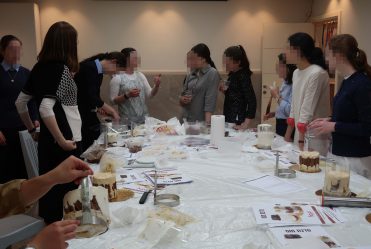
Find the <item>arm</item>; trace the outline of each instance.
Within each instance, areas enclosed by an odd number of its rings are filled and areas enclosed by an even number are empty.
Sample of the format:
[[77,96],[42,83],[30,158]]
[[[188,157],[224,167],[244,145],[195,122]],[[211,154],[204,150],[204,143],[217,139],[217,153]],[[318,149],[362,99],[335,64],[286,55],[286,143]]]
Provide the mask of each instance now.
[[209,76],[208,83],[205,95],[205,104],[204,108],[205,116],[205,122],[210,123],[211,121],[211,116],[215,110],[216,106],[218,91],[218,87],[220,79],[220,77],[217,71],[216,70],[211,73],[213,74]]
[[55,140],[61,148],[67,151],[68,151],[72,150],[76,148],[76,145],[74,141],[66,140],[60,130],[55,117],[54,113],[53,108],[55,104],[56,100],[51,98],[45,98],[41,101],[39,112],[40,110],[40,115],[46,126],[52,135]]
[[154,77],[154,87],[152,89],[151,93],[151,97],[154,97],[157,93],[161,83],[161,74],[160,74]]
[[113,117],[114,120],[118,121],[120,118],[120,117],[116,110],[109,105],[105,103],[104,103],[102,107],[100,109],[105,113]]
[[113,105],[114,104],[119,104],[123,103],[130,97],[125,94],[121,95],[119,95],[119,94],[121,79],[120,75],[116,75],[111,79],[110,84],[110,99]]
[[25,92],[21,92],[18,97],[15,103],[16,107],[21,119],[26,127],[29,131],[33,130],[35,128],[30,116],[28,106],[27,107],[28,102],[32,99],[32,96],[24,93]]
[[257,104],[256,97],[252,84],[250,77],[244,82],[241,82],[242,91],[247,103],[246,117],[245,121],[241,124],[241,128],[244,129],[246,129],[250,123],[255,117]]
[[54,169],[43,175],[24,181],[21,186],[20,191],[20,198],[25,206],[27,206],[35,202],[44,195],[54,186],[58,184],[62,184],[67,183],[74,181],[78,182],[78,180],[89,175],[93,173],[87,164],[73,156],[71,156],[65,160]]

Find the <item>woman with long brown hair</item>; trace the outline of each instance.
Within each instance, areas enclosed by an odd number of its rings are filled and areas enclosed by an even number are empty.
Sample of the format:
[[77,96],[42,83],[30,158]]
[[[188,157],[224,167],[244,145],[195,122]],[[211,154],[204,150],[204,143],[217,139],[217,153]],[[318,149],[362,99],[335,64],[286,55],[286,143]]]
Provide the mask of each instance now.
[[364,51],[358,48],[358,44],[355,38],[348,34],[343,34],[333,37],[330,41],[329,46],[326,50],[326,56],[331,71],[336,69],[344,79],[339,90],[334,99],[333,111],[331,119],[326,118],[318,119],[312,122],[309,127],[314,130],[316,134],[332,134],[332,153],[337,160],[343,160],[348,162],[351,169],[368,178],[371,178],[371,145],[370,141],[371,133],[371,68],[367,61],[367,57]]
[[[66,22],[57,22],[50,27],[45,37],[43,46],[38,56],[38,62],[32,69],[29,80],[19,96],[16,103],[18,111],[27,129],[32,133],[36,130],[30,119],[27,108],[27,102],[34,97],[39,108],[41,119],[41,125],[38,148],[39,160],[39,173],[43,174],[54,168],[65,159],[71,155],[80,156],[79,143],[81,140],[81,120],[77,104],[77,88],[72,76],[78,71],[77,44],[77,32],[73,26]],[[62,218],[62,203],[64,194],[76,187],[72,184],[64,184],[55,187],[46,195],[40,200],[40,214],[48,224]]]

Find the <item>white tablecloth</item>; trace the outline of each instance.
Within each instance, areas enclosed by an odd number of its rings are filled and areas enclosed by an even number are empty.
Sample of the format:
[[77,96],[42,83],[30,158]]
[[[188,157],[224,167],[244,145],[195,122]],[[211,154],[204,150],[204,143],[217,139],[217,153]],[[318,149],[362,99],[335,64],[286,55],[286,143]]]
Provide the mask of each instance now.
[[[263,248],[280,248],[269,235],[268,230],[266,226],[257,225],[252,211],[251,206],[258,203],[277,203],[290,201],[301,202],[318,203],[319,199],[313,192],[322,188],[324,180],[324,169],[321,173],[310,174],[298,172],[296,178],[286,180],[306,187],[306,190],[283,195],[273,195],[263,191],[249,188],[242,182],[255,176],[268,174],[273,176],[274,160],[263,160],[261,153],[233,152],[223,152],[213,149],[206,151],[192,152],[187,160],[170,161],[169,165],[176,167],[179,171],[193,179],[193,183],[169,186],[161,193],[170,193],[179,195],[182,203],[175,209],[193,217],[195,221],[166,236],[152,248],[149,243],[140,244],[137,239],[147,225],[147,213],[156,208],[153,204],[153,194],[149,195],[147,202],[143,205],[138,204],[141,194],[137,193],[134,198],[124,202],[110,204],[112,222],[109,231],[99,236],[89,239],[76,239],[69,241],[69,248],[87,249],[154,248],[199,248],[227,249],[242,248],[246,249]],[[348,222],[338,225],[326,226],[325,230],[343,246],[371,246],[371,225],[367,223],[364,217],[371,210],[358,208],[340,208],[341,212]],[[350,187],[353,192],[366,196],[370,196],[371,190],[371,181],[352,173]],[[161,140],[175,143],[183,137],[172,137]],[[255,144],[252,136],[248,136],[247,143]],[[145,169],[135,169],[139,173]]]

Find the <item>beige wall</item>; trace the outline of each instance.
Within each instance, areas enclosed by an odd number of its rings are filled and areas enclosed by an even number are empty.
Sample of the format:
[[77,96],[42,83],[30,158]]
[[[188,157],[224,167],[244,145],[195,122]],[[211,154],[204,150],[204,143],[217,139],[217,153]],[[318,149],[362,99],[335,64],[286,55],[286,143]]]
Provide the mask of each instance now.
[[232,0],[224,2],[157,1],[153,2],[145,1],[118,1],[66,0],[62,1],[56,0],[39,0],[42,36],[44,36],[48,28],[56,21],[65,20],[75,26],[79,33],[79,53],[81,59],[101,51],[120,50],[126,46],[134,46],[142,56],[142,70],[149,71],[185,71],[185,53],[194,45],[201,41],[209,45],[218,68],[222,68],[222,53],[227,46],[238,44],[244,45],[250,58],[253,69],[261,69],[261,39],[263,23],[268,22],[303,22],[310,7],[310,1],[304,0],[286,0],[282,1],[272,0]]
[[319,16],[328,13],[336,12],[341,11],[341,18],[340,29],[341,33],[349,33],[356,37],[359,43],[359,47],[364,50],[368,54],[369,62],[371,59],[371,42],[370,27],[369,27],[371,19],[370,15],[371,13],[371,1],[367,0],[315,0],[314,3],[312,16]]
[[28,68],[32,68],[32,67],[36,61],[38,41],[40,41],[40,30],[38,33],[37,31],[39,27],[38,12],[38,5],[31,3],[0,3],[0,37],[4,36],[2,35],[12,34],[18,37],[23,43],[22,55],[21,60],[21,64]]

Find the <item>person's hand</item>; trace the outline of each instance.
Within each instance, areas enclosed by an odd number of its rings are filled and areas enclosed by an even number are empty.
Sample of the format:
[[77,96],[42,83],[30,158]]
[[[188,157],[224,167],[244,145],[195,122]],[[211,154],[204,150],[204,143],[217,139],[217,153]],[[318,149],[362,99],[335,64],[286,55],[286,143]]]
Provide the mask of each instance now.
[[70,156],[61,163],[55,168],[47,173],[48,174],[48,178],[54,183],[52,184],[61,184],[68,183],[73,181],[77,184],[79,184],[82,178],[86,177],[93,174],[93,172],[89,165],[81,160],[73,156]]
[[329,134],[335,131],[335,122],[331,122],[327,120],[329,119],[323,119],[319,120],[316,120],[311,123],[308,127],[310,129],[315,133],[313,134],[317,136],[320,135],[324,135]]
[[113,119],[113,121],[117,121],[117,123],[120,119],[120,118],[119,114],[115,111],[114,110],[111,114],[111,115]]
[[289,135],[285,134],[284,139],[286,142],[293,142],[293,140],[291,136],[292,135]]
[[249,125],[250,122],[248,121],[246,121],[244,122],[239,125],[235,125],[233,128],[236,130],[243,130],[241,131],[248,129]]
[[311,129],[314,125],[318,125],[318,123],[320,123],[324,121],[330,121],[330,118],[318,118],[314,120],[308,125],[308,129]]
[[191,102],[192,98],[192,96],[184,95],[185,96],[181,96],[180,99],[180,103],[183,105],[187,105]]
[[154,77],[154,83],[155,87],[159,87],[161,83],[161,74],[160,74]]
[[224,83],[225,82],[221,81],[220,82],[218,89],[220,92],[225,93],[224,87]]
[[263,120],[265,121],[271,118],[275,117],[275,113],[274,112],[270,112],[270,113],[264,115]]
[[75,149],[77,148],[76,143],[75,141],[69,140],[64,140],[66,139],[62,140],[64,141],[58,142],[58,144],[62,149],[66,151],[70,151]]
[[98,113],[103,116],[107,116],[107,115],[106,111],[102,108],[97,108],[97,113]]
[[272,87],[270,90],[271,96],[274,98],[278,99],[279,97],[279,91],[278,87]]
[[36,128],[40,127],[40,124],[38,120],[36,120],[33,122],[35,127]]
[[64,249],[68,247],[68,243],[66,241],[75,238],[75,231],[79,224],[79,221],[75,220],[64,220],[62,221],[54,222],[46,227],[39,233],[36,236],[28,245],[32,246],[38,249],[51,249],[49,248],[58,249]]
[[3,133],[0,131],[0,146],[2,146],[6,145],[6,139]]
[[136,88],[132,89],[130,91],[127,95],[127,96],[131,98],[134,97],[138,97],[140,93],[140,89]]

